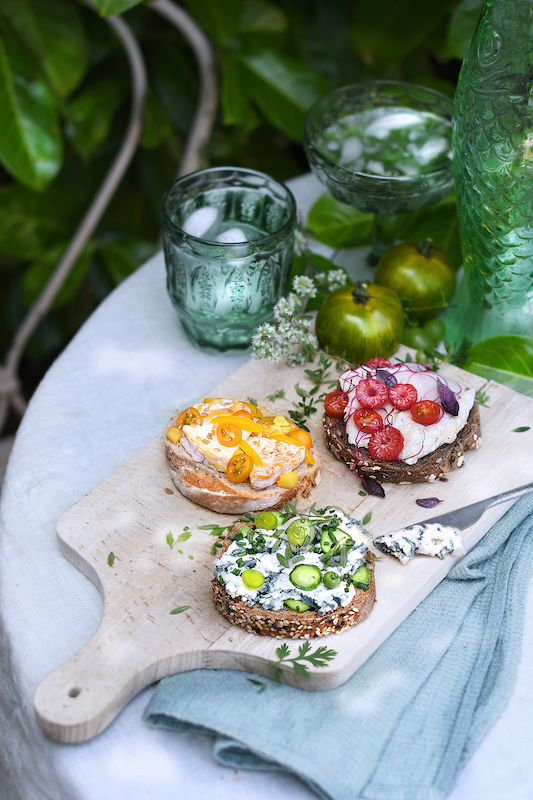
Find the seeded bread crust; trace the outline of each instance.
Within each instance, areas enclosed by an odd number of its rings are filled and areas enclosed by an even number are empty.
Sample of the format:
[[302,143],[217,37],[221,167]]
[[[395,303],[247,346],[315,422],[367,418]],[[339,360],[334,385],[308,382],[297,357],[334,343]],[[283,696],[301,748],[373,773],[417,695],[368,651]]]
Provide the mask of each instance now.
[[[275,484],[264,489],[254,489],[249,482],[235,483],[228,480],[226,475],[205,464],[194,461],[180,443],[173,443],[166,439],[166,451],[169,461],[171,477],[179,492],[192,501],[217,513],[230,514],[238,514],[269,509],[281,509],[283,505],[296,499],[308,497],[314,486],[320,484],[322,461],[317,449],[313,446],[310,451],[315,461],[314,465],[303,463],[297,467],[298,481],[294,488],[281,488]],[[178,410],[173,416],[169,424],[174,425],[179,414]]]
[[[248,607],[243,600],[232,598],[218,579],[213,579],[212,583],[215,609],[233,624],[242,628],[251,633],[279,638],[305,639],[341,633],[345,629],[355,626],[370,615],[376,598],[374,567],[374,558],[370,550],[366,557],[366,564],[372,572],[368,590],[357,589],[351,603],[322,615],[315,611],[294,612],[287,609],[276,611],[265,610],[259,603]],[[220,554],[224,553],[231,543],[230,535],[243,524],[240,519],[228,533],[224,540]]]
[[432,482],[441,478],[447,473],[464,465],[464,453],[469,450],[478,449],[481,444],[480,417],[478,406],[474,404],[465,425],[458,434],[454,442],[442,445],[433,452],[422,457],[413,465],[398,460],[384,461],[374,459],[366,448],[360,446],[356,452],[354,445],[349,444],[343,421],[334,419],[325,414],[323,419],[325,440],[326,444],[336,458],[343,462],[351,469],[357,468],[357,473],[376,479],[379,483],[386,482],[401,484]]

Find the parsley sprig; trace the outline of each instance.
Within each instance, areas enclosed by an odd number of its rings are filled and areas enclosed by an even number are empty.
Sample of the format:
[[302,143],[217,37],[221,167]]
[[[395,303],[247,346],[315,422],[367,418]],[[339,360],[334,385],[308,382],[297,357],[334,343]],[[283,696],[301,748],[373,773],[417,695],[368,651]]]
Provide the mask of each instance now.
[[279,663],[292,664],[294,671],[299,675],[303,677],[310,677],[308,665],[301,662],[306,661],[313,666],[320,668],[327,666],[327,663],[334,659],[338,654],[335,650],[322,646],[317,647],[315,651],[311,652],[311,644],[307,641],[298,647],[298,652],[296,656],[290,657],[290,647],[285,643],[276,649],[276,654],[278,658],[278,662],[270,662],[273,669],[273,675],[274,679],[277,683],[281,683],[283,671]]

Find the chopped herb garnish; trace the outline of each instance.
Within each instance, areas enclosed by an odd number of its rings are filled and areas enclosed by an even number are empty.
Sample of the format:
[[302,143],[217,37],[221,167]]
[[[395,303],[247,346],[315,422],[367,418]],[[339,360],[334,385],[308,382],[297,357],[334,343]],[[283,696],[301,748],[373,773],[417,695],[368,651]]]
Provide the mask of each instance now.
[[110,552],[107,559],[107,562],[109,566],[113,566],[115,558],[115,556],[113,552]]
[[166,537],[166,541],[170,548],[172,549],[175,542],[173,535],[171,531],[169,531]]
[[372,511],[370,511],[363,517],[362,522],[363,525],[367,525],[370,521],[372,516]]
[[190,605],[185,605],[173,609],[170,612],[171,615],[181,613],[185,611],[191,607]]
[[286,557],[285,557],[279,553],[277,553],[277,558],[280,563],[285,567],[289,567],[289,564]]
[[267,399],[273,402],[277,399],[285,399],[285,392],[283,389],[279,389],[274,392],[274,393],[270,395],[266,395]]
[[190,538],[192,534],[191,533],[188,529],[185,529],[183,533],[179,535],[177,541],[186,541]]
[[519,432],[517,433],[525,432],[529,430],[530,430],[530,426],[523,426],[512,430],[512,432]]
[[266,689],[267,685],[267,684],[261,681],[256,680],[252,678],[248,678],[247,680],[251,683],[259,687],[258,689],[258,693],[260,693]]
[[289,658],[290,652],[289,646],[285,643],[276,649],[276,654],[278,658],[279,662],[270,662],[273,668],[274,678],[276,682],[281,683],[282,670],[278,663],[290,663],[296,673],[304,677],[310,677],[308,666],[300,661],[307,661],[312,665],[318,668],[325,667],[329,661],[333,660],[337,656],[337,651],[329,649],[325,646],[319,646],[314,652],[310,652],[311,648],[311,644],[307,641],[298,647],[298,653],[296,656]]

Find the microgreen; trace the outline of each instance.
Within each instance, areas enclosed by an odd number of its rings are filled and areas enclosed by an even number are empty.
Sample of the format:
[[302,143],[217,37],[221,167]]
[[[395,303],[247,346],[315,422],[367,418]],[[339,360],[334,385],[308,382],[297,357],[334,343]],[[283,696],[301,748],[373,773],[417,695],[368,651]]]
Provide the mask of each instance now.
[[488,404],[490,397],[488,393],[480,389],[476,391],[475,396],[475,401],[478,406],[482,406],[489,407]]
[[277,389],[274,393],[270,395],[266,395],[266,398],[272,402],[273,402],[277,399],[285,399],[285,390],[281,389]]
[[173,535],[171,531],[169,531],[166,537],[166,541],[170,548],[172,549],[174,545],[175,541]]
[[294,671],[299,675],[305,677],[310,677],[309,670],[307,664],[301,662],[306,661],[313,666],[319,668],[324,667],[338,655],[337,651],[329,649],[325,646],[318,646],[315,651],[311,652],[311,644],[307,641],[298,647],[298,652],[296,656],[290,657],[290,647],[285,643],[276,649],[276,654],[278,658],[278,662],[270,662],[273,669],[273,675],[274,679],[277,683],[281,683],[283,671],[279,665],[282,662],[288,664],[292,664]]

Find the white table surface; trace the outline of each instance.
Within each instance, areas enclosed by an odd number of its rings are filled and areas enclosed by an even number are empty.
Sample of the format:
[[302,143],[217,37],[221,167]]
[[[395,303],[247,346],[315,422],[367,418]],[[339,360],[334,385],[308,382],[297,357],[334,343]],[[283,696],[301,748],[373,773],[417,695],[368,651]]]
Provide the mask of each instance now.
[[[61,555],[56,541],[55,524],[60,515],[162,430],[174,409],[194,402],[246,361],[246,356],[223,357],[203,355],[186,342],[166,291],[163,256],[161,252],[114,291],[95,312],[47,373],[34,396],[18,431],[7,470],[0,506],[0,564],[2,617],[0,659],[0,800],[167,800],[216,797],[220,800],[311,800],[315,795],[300,780],[282,772],[246,772],[221,767],[213,760],[208,737],[150,729],[140,720],[153,688],[141,692],[103,733],[85,744],[62,745],[45,738],[35,723],[32,708],[32,692],[43,677],[78,651],[98,628],[103,604],[97,589]],[[493,800],[533,798],[533,592],[529,593],[521,662],[512,699],[462,772],[450,800]],[[305,176],[290,182],[301,210],[305,211],[323,190],[313,178]]]

